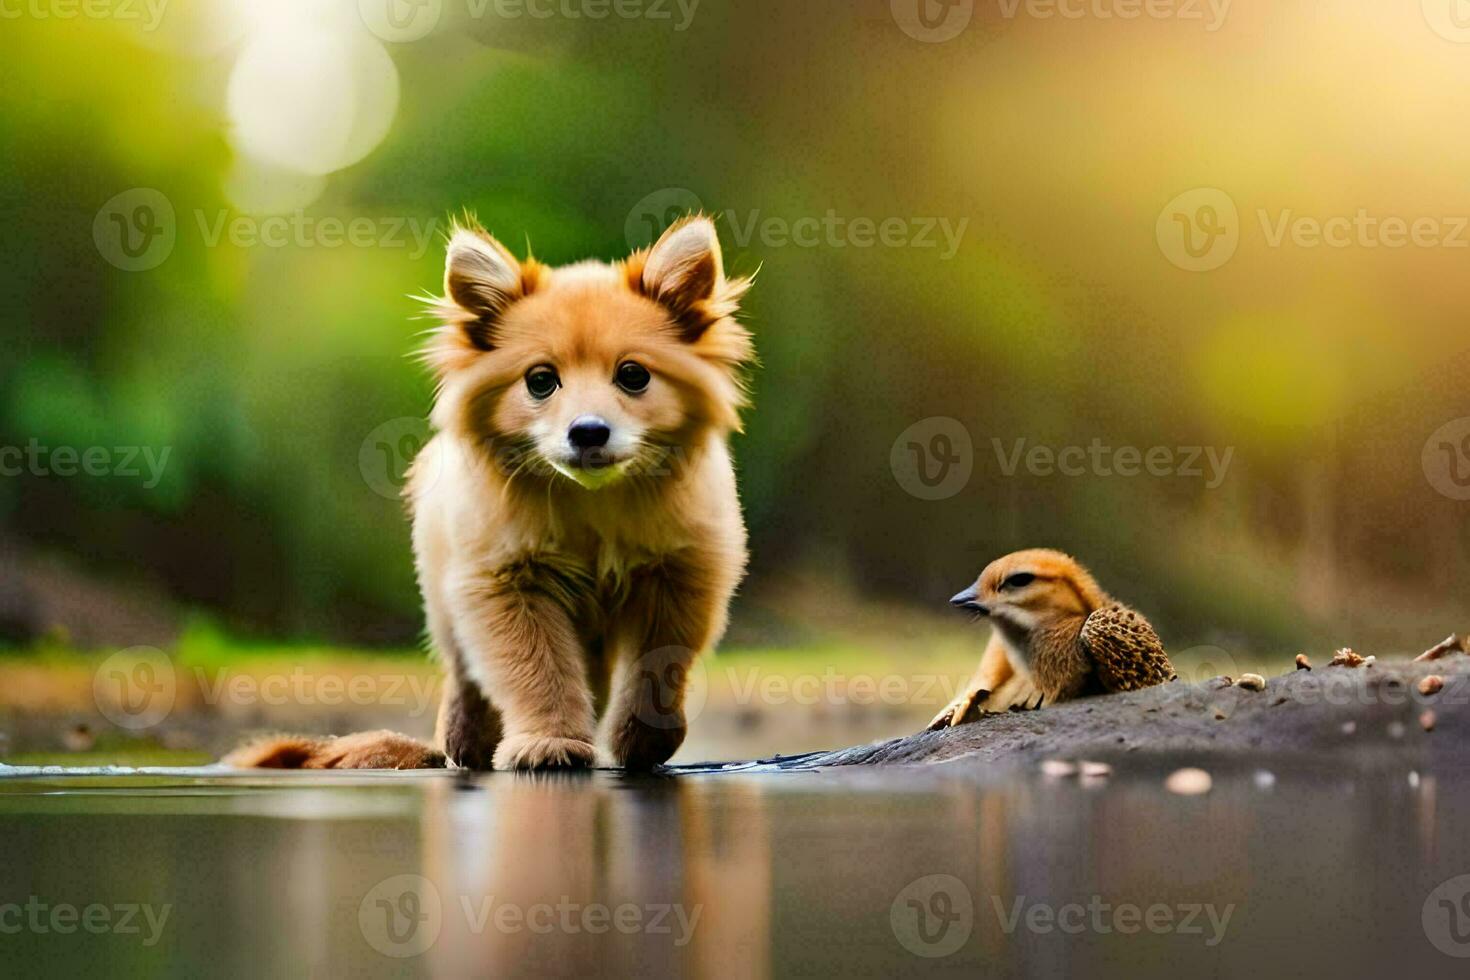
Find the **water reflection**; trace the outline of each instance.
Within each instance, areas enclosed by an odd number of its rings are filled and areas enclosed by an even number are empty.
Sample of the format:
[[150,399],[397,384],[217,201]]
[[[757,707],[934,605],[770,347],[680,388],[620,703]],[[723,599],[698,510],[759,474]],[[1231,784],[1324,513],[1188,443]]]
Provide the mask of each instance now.
[[[770,929],[770,841],[762,791],[756,782],[718,789],[707,782],[672,779],[619,780],[556,775],[530,776],[471,789],[445,782],[432,786],[423,831],[423,870],[445,901],[444,928],[430,956],[435,971],[458,976],[468,969],[496,974],[766,976]],[[711,806],[710,796],[719,791],[720,806]]]
[[[1413,778],[1393,767],[1330,770],[1305,764],[1263,780],[1249,768],[1217,769],[1213,791],[1185,798],[1161,790],[1168,765],[1142,759],[1095,784],[941,766],[906,770],[625,779],[606,773],[579,777],[492,775],[462,781],[445,774],[362,776],[0,778],[0,973],[284,976],[893,976],[914,972],[1005,977],[1078,973],[1125,977],[1248,972],[1426,972],[1452,964],[1444,949],[1470,954],[1469,922],[1440,921],[1470,887],[1470,843],[1458,818],[1470,805],[1470,789],[1446,773]],[[47,903],[170,906],[170,914],[154,944],[135,934],[25,927],[11,932],[5,906],[34,899]]]

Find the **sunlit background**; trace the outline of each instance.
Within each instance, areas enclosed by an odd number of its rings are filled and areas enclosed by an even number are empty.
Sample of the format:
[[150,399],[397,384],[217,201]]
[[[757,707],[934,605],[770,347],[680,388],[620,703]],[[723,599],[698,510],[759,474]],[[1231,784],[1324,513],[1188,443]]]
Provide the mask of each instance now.
[[[447,219],[467,208],[507,242],[551,262],[622,256],[686,209],[716,214],[731,271],[760,274],[745,308],[762,360],[737,458],[754,557],[723,658],[710,667],[712,717],[694,755],[759,753],[901,732],[938,708],[915,693],[870,705],[754,694],[737,675],[932,673],[959,682],[985,635],[947,618],[944,600],[994,556],[1045,544],[1077,553],[1113,593],[1147,612],[1181,662],[1229,669],[1347,645],[1378,655],[1414,653],[1470,622],[1470,342],[1468,338],[1470,31],[1445,4],[1179,3],[1127,18],[1128,2],[679,0],[117,0],[82,8],[57,0],[0,5],[0,349],[0,720],[14,753],[94,744],[93,666],[115,650],[143,645],[210,669],[415,670],[421,621],[398,485],[425,429],[431,382],[408,356],[426,325],[412,296],[438,287]],[[194,689],[170,721],[229,715],[229,733],[180,731],[173,744],[199,751],[278,717],[254,705],[232,713]],[[328,730],[360,719],[300,705],[292,722]],[[780,725],[835,716],[862,726],[793,734]],[[427,731],[433,711],[404,720],[385,707],[385,723]]]

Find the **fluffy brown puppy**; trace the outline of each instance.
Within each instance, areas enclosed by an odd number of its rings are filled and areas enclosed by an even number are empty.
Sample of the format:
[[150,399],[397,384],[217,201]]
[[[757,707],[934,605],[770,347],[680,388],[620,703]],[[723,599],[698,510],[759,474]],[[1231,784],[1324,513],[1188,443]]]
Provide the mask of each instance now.
[[728,444],[745,401],[741,377],[753,354],[750,336],[732,317],[749,280],[726,278],[714,225],[701,215],[674,224],[652,247],[614,264],[589,261],[558,268],[521,260],[478,227],[456,228],[448,244],[444,296],[433,304],[440,322],[423,355],[439,383],[431,419],[437,433],[415,460],[406,490],[413,517],[414,549],[430,637],[448,675],[437,727],[438,744],[452,766],[506,769],[591,766],[599,758],[632,769],[648,769],[666,761],[685,738],[684,687],[689,667],[725,630],[728,603],[746,567],[745,535]]

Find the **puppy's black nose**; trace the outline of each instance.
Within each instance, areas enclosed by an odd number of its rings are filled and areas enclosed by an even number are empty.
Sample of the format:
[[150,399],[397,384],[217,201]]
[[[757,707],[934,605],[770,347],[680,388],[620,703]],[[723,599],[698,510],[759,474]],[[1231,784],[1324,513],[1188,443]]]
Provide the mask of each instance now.
[[610,439],[611,429],[607,422],[600,417],[588,415],[577,417],[572,423],[568,432],[568,439],[572,446],[580,450],[604,447]]

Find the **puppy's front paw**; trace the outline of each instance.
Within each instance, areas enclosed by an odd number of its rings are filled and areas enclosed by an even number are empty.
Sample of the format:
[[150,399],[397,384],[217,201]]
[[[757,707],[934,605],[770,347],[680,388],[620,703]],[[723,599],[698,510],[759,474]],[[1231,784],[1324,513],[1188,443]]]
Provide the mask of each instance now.
[[474,770],[488,770],[493,768],[493,752],[496,744],[494,740],[487,740],[475,734],[459,730],[453,730],[446,734],[444,752],[449,763],[452,767]]
[[629,771],[649,771],[667,761],[681,745],[688,731],[681,714],[677,720],[666,716],[661,718],[658,725],[650,725],[631,717],[613,732],[611,749],[616,763]]
[[590,768],[595,762],[595,749],[590,741],[560,736],[526,734],[506,736],[496,748],[493,759],[494,768],[498,770],[519,770],[561,768]]

